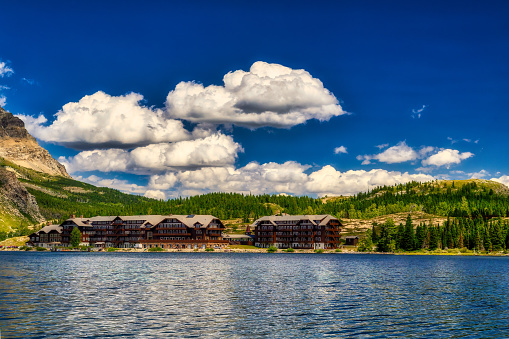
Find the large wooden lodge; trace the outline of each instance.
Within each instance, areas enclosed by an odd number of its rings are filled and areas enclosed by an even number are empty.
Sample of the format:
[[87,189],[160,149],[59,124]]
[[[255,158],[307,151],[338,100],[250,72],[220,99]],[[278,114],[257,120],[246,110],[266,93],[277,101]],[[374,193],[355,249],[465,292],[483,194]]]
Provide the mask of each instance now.
[[265,216],[256,220],[252,225],[255,230],[255,246],[265,248],[272,246],[283,249],[287,248],[302,249],[334,249],[339,247],[340,243],[340,230],[341,224],[338,219],[330,215],[284,215],[280,216]]
[[99,216],[88,218],[72,216],[60,225],[49,225],[30,235],[29,245],[46,247],[69,246],[73,229],[77,227],[81,233],[81,245],[94,247],[98,249],[112,247],[146,249],[156,247],[167,249],[191,249],[224,248],[231,244],[242,244],[265,248],[272,246],[283,249],[287,248],[302,249],[334,249],[340,247],[340,220],[330,215],[295,215],[265,216],[256,220],[250,227],[255,230],[253,236],[248,225],[245,235],[228,235],[224,234],[225,227],[219,219],[211,215],[139,215],[135,216]]
[[[60,243],[55,243],[51,245],[69,246],[72,231],[76,226],[81,233],[81,245],[102,248],[112,247],[121,248],[145,248],[160,247],[164,249],[176,249],[223,248],[229,244],[228,240],[223,240],[222,233],[225,228],[221,221],[216,217],[209,215],[146,215],[142,216],[99,216],[90,218],[76,217],[72,216],[60,225],[53,225],[60,233]],[[41,242],[41,233],[45,228],[32,234],[28,244],[36,246],[44,246]]]

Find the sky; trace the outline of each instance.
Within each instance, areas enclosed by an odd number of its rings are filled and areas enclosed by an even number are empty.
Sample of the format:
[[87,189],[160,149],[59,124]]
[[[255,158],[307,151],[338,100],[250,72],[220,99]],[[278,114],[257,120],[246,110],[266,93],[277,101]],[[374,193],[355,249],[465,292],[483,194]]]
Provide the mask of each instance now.
[[509,1],[336,1],[332,2],[206,1],[105,1],[78,2],[60,1],[13,1],[1,3],[2,25],[0,32],[0,105],[23,120],[29,132],[78,180],[127,192],[162,199],[214,192],[262,193],[318,196],[351,195],[382,185],[440,179],[492,179],[509,185],[508,133],[509,81]]

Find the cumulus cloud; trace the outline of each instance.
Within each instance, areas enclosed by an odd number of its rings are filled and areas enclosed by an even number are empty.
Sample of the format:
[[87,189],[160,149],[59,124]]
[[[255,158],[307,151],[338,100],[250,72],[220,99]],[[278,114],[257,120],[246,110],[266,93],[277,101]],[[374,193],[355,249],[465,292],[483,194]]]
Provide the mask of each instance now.
[[370,171],[358,170],[351,170],[343,173],[334,169],[332,166],[326,166],[321,169],[308,175],[310,180],[306,185],[306,189],[310,192],[316,193],[320,196],[327,195],[352,195],[378,186],[387,185],[391,185],[413,181],[429,181],[434,179],[432,176],[423,174],[410,174],[407,172],[403,173],[396,171],[389,171],[381,169],[374,169]]
[[252,65],[249,72],[239,70],[226,74],[223,79],[224,86],[211,85],[206,87],[201,84],[193,82],[181,82],[168,94],[166,103],[167,111],[171,117],[199,123],[232,124],[252,128],[267,126],[286,128],[303,123],[311,119],[326,121],[335,116],[345,114],[335,96],[325,88],[320,80],[311,76],[307,71],[300,69],[293,69],[277,64],[271,64],[259,61]]
[[242,147],[230,137],[219,133],[202,139],[182,141],[174,143],[160,143],[136,148],[130,151],[121,149],[115,149],[84,151],[72,157],[60,157],[59,161],[64,164],[69,173],[89,171],[95,171],[110,172],[114,171],[141,174],[156,172],[163,172],[168,169],[183,168],[193,168],[213,166],[226,166],[231,165],[235,162],[238,153],[243,151]]
[[150,177],[149,186],[150,187],[157,190],[168,190],[174,186],[177,183],[178,179],[174,172],[168,172],[162,175],[153,175]]
[[184,127],[181,121],[165,118],[163,110],[146,107],[140,104],[143,99],[142,95],[135,93],[131,93],[121,96],[112,96],[100,91],[92,95],[87,95],[78,101],[66,104],[55,116],[55,120],[49,125],[45,126],[47,119],[42,115],[35,117],[24,115],[18,115],[25,123],[27,130],[38,139],[48,142],[58,143],[78,149],[106,148],[110,147],[125,148],[156,143],[171,142],[192,139],[191,134]]
[[344,146],[339,146],[334,149],[334,153],[336,154],[340,154],[341,153],[346,154],[348,153],[346,147]]
[[372,160],[377,160],[381,162],[392,164],[393,163],[398,163],[415,160],[419,157],[419,154],[412,148],[407,145],[404,140],[396,145],[391,147],[387,149],[381,153],[373,155],[361,155],[357,156],[357,160],[362,160],[362,164],[365,165],[370,164]]
[[375,147],[379,148],[380,150],[389,146],[389,144],[387,143],[383,144],[377,145]]
[[465,152],[461,153],[457,150],[449,149],[442,149],[437,153],[432,155],[428,158],[422,161],[423,166],[431,165],[439,167],[444,166],[447,168],[454,164],[459,164],[463,160],[467,159],[475,155],[470,152]]
[[145,197],[160,200],[166,200],[166,195],[164,192],[157,190],[147,190],[144,195]]
[[0,77],[9,76],[10,76],[14,73],[13,69],[8,66],[5,62],[0,62]]
[[498,178],[491,178],[490,180],[498,182],[504,184],[504,185],[509,187],[509,177],[508,175],[504,175]]
[[389,148],[380,154],[376,155],[376,159],[382,162],[391,164],[392,163],[399,163],[414,160],[418,157],[417,153],[412,148],[407,145],[405,141],[403,141],[394,146]]
[[6,104],[6,97],[2,95],[1,97],[0,95],[0,107],[4,107]]
[[272,163],[260,164],[256,162],[252,162],[243,167],[237,169],[232,166],[226,167],[215,167],[205,168],[189,171],[183,171],[164,176],[158,175],[151,178],[148,188],[166,190],[170,189],[184,195],[220,191],[258,194],[273,193],[295,194],[300,195],[304,194],[321,196],[328,195],[352,195],[380,185],[389,185],[411,181],[425,181],[434,180],[433,176],[422,174],[413,174],[387,171],[382,169],[352,171],[342,172],[338,171],[331,166],[325,166],[309,174],[306,173],[310,166],[291,161],[280,164]]

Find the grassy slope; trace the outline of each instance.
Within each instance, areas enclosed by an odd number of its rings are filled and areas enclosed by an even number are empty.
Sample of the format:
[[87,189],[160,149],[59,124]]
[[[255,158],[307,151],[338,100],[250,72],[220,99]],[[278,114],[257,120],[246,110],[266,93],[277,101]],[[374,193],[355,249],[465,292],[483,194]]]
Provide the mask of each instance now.
[[[127,204],[138,204],[154,200],[138,196],[126,194],[113,189],[97,187],[72,179],[61,177],[56,177],[19,166],[0,158],[0,165],[15,173],[19,180],[31,194],[35,196],[38,202],[41,213],[46,219],[57,221],[67,217],[73,213],[78,215],[94,211],[100,212],[106,210],[119,209]],[[0,206],[0,231],[8,231],[18,227],[22,222],[26,225],[30,221],[26,218],[21,218],[12,214],[6,206]]]
[[22,237],[18,237],[10,238],[0,242],[0,246],[23,246],[29,240],[28,236],[20,236]]

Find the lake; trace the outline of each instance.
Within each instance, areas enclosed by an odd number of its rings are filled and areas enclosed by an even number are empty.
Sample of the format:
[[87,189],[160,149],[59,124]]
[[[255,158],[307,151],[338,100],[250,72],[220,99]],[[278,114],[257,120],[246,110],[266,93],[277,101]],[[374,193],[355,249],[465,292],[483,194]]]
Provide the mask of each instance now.
[[378,338],[396,337],[443,338],[509,338],[509,257],[415,256],[328,254],[182,253],[72,253],[0,252],[0,324],[1,338],[214,338],[332,338],[345,337]]

